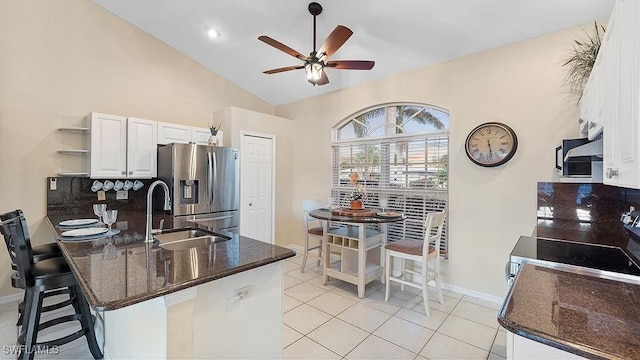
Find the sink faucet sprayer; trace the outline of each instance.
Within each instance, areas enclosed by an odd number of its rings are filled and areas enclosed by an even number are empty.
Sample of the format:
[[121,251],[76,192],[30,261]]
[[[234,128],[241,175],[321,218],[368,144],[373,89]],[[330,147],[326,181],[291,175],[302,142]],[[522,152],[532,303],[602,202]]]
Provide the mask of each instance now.
[[145,243],[153,242],[152,229],[152,197],[153,191],[157,185],[161,185],[164,190],[164,210],[171,210],[170,193],[169,189],[166,183],[160,180],[157,180],[150,185],[148,189],[147,197],[147,201],[146,208],[147,206],[146,221],[146,226]]

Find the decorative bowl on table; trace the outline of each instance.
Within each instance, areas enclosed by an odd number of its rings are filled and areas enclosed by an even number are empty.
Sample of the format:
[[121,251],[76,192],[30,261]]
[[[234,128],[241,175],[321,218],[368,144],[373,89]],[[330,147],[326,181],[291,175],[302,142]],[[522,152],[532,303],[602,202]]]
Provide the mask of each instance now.
[[352,200],[350,203],[350,209],[354,210],[358,210],[363,209],[363,206],[362,201],[358,200]]

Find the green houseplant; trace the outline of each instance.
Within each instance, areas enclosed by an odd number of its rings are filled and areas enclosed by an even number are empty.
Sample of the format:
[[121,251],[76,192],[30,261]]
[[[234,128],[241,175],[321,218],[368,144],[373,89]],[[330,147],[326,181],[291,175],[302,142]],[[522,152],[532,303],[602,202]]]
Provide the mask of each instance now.
[[594,22],[593,34],[590,34],[585,31],[586,38],[581,38],[574,41],[573,47],[569,54],[562,64],[566,71],[566,82],[570,87],[571,91],[575,93],[581,98],[585,86],[596,60],[597,55],[599,51],[605,31],[605,27]]

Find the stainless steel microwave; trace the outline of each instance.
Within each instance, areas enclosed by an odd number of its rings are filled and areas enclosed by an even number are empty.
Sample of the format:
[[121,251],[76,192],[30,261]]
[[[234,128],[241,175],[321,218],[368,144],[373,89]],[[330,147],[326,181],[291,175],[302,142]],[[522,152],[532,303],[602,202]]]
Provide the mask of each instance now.
[[[578,139],[568,139],[562,140],[562,144],[556,148],[556,154],[555,167],[560,172],[562,177],[591,177],[593,169],[592,161],[601,161],[601,146],[597,141],[593,142],[586,138],[580,138]],[[597,157],[598,145],[599,145],[600,158]],[[582,148],[589,151],[580,151]]]

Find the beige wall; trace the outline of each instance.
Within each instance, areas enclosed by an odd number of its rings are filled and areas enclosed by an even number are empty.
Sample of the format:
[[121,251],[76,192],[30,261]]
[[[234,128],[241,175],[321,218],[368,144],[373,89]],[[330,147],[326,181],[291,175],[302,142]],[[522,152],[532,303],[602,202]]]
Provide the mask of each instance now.
[[[225,134],[225,141],[229,140],[229,146],[239,148],[242,154],[241,140],[243,132],[247,132],[256,135],[272,135],[275,139],[276,149],[274,156],[276,163],[275,176],[274,211],[275,220],[274,239],[276,244],[281,245],[292,244],[291,231],[296,228],[296,224],[290,224],[292,216],[292,182],[294,169],[292,165],[294,152],[292,130],[295,124],[292,120],[280,117],[244,109],[235,107],[228,107],[217,112],[214,117],[218,123],[222,123],[224,128],[229,129],[229,137]],[[301,222],[298,227],[303,227]]]
[[[206,127],[212,120],[213,112],[228,106],[236,106],[270,114],[274,113],[274,107],[244,90],[87,0],[34,1],[30,0],[1,0],[0,5],[0,153],[2,157],[0,176],[0,212],[21,208],[26,212],[34,244],[51,240],[42,219],[46,211],[45,178],[61,171],[79,171],[83,165],[78,160],[58,155],[56,150],[87,146],[81,135],[63,134],[56,131],[57,127],[85,125],[84,116],[93,111]],[[8,256],[6,250],[0,250],[0,296],[10,293]]]
[[[496,296],[504,296],[506,290],[504,267],[511,249],[521,234],[531,234],[536,220],[536,182],[557,180],[554,169],[554,148],[561,139],[578,136],[576,99],[570,97],[562,86],[561,59],[581,30],[576,28],[409,72],[401,75],[298,102],[277,107],[275,114],[296,120],[293,167],[293,210],[304,198],[327,198],[330,187],[330,137],[332,126],[351,114],[367,107],[386,102],[407,101],[437,105],[451,111],[450,142],[450,259],[444,263],[444,281],[454,286]],[[516,155],[506,165],[494,168],[483,168],[475,165],[467,159],[464,149],[465,136],[479,123],[497,121],[510,125],[518,135],[519,145]],[[292,232],[299,244],[304,233],[295,227]],[[294,223],[302,222],[297,210]]]

